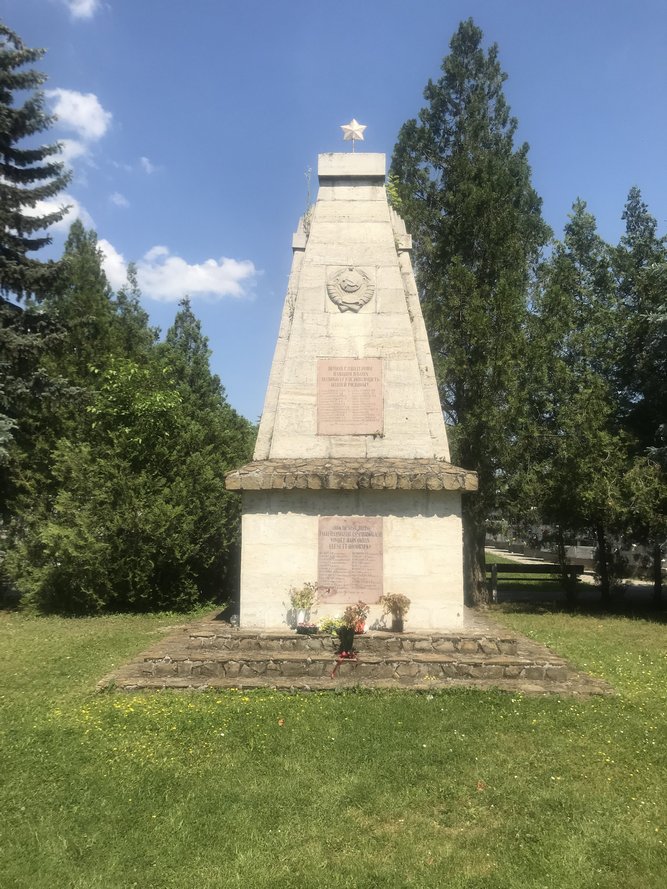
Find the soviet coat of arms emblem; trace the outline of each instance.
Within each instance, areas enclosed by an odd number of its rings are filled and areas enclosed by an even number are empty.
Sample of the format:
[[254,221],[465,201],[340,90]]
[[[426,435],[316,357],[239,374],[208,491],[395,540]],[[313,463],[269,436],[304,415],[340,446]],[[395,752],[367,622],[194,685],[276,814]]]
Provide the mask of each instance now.
[[337,272],[330,277],[327,284],[328,297],[336,304],[341,312],[351,311],[356,313],[372,299],[374,292],[374,285],[370,278],[363,270],[352,267],[347,267]]

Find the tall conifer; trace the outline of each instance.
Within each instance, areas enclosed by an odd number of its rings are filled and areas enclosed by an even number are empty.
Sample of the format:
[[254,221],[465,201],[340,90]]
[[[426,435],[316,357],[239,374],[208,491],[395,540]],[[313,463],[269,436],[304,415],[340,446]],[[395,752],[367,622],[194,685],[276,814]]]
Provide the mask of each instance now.
[[500,502],[504,474],[512,460],[513,432],[523,408],[519,383],[524,344],[524,325],[532,267],[550,233],[541,216],[541,202],[531,185],[526,144],[515,147],[517,121],[512,117],[503,92],[504,74],[499,64],[497,46],[483,50],[481,30],[468,18],[455,32],[438,81],[429,81],[425,91],[426,106],[402,127],[393,157],[392,170],[401,212],[415,239],[416,272],[440,383],[441,400],[447,421],[452,425],[455,459],[465,467],[479,472],[480,492],[463,500],[466,593],[469,604],[487,600],[484,557],[485,519]]
[[[43,95],[39,89],[46,80],[46,75],[32,68],[23,67],[40,60],[45,50],[28,48],[16,34],[0,21],[0,292],[14,294],[20,297],[30,293],[40,295],[52,285],[57,268],[56,263],[40,263],[28,255],[50,243],[50,236],[40,232],[62,219],[66,211],[65,207],[39,213],[40,202],[50,201],[62,191],[69,179],[62,162],[56,159],[61,149],[58,142],[34,147],[34,138],[50,126],[53,120],[45,111]],[[23,100],[23,92],[29,96]]]

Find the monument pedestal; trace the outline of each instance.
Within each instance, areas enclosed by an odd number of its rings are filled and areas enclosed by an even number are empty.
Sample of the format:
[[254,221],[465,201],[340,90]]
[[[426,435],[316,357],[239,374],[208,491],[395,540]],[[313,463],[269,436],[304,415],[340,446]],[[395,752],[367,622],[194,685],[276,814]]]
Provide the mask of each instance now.
[[461,494],[477,489],[476,474],[452,466],[427,337],[409,257],[410,239],[400,218],[387,205],[384,154],[332,154],[319,156],[319,197],[305,225],[303,219],[293,240],[293,265],[253,463],[226,474],[226,488],[243,492],[241,591],[241,626],[245,628],[286,628],[290,589],[317,579],[321,594],[314,617],[339,616],[347,604],[361,599],[372,607],[366,626],[382,625],[379,597],[385,593],[401,593],[411,599],[405,630],[435,630],[462,626],[463,614]]

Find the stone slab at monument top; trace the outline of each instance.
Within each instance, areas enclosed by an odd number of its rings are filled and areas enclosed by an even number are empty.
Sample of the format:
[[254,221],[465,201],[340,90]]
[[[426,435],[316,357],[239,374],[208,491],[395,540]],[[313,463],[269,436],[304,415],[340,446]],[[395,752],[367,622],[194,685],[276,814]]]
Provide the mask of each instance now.
[[383,154],[349,152],[319,155],[319,195],[293,237],[293,263],[253,463],[227,474],[227,488],[243,492],[241,624],[248,627],[283,628],[288,617],[289,588],[317,579],[323,593],[316,617],[340,614],[346,603],[361,597],[372,606],[370,622],[381,623],[380,594],[392,592],[406,594],[411,600],[406,629],[442,629],[462,624],[461,493],[476,490],[476,474],[452,465],[427,336],[410,260],[411,240],[400,217],[389,207],[385,187],[386,160]]

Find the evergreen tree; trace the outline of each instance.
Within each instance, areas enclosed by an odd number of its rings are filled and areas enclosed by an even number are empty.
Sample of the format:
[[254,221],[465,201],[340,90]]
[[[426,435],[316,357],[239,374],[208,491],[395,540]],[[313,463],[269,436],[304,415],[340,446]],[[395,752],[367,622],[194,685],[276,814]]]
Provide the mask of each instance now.
[[653,601],[656,606],[663,606],[663,589],[662,562],[667,534],[667,474],[663,465],[651,456],[640,456],[635,459],[625,479],[628,520],[628,530],[633,540],[646,546],[649,552],[650,568],[653,584]]
[[516,120],[511,115],[502,90],[506,76],[501,69],[496,45],[484,52],[481,31],[470,19],[460,24],[442,65],[442,77],[425,88],[426,106],[401,128],[391,167],[401,212],[415,239],[415,267],[440,385],[441,400],[447,421],[454,426],[455,460],[479,473],[479,492],[463,500],[464,556],[467,602],[488,601],[484,559],[485,520],[501,500],[505,476],[516,454],[514,433],[525,407],[519,387],[524,352],[526,308],[533,267],[550,232],[541,218],[541,202],[531,185],[526,144],[515,147]]
[[46,306],[68,331],[67,340],[61,353],[53,358],[60,369],[72,381],[85,387],[91,380],[91,368],[103,368],[114,348],[115,307],[112,298],[112,292],[102,266],[102,255],[98,246],[96,233],[92,230],[86,230],[78,218],[72,225],[64,247],[62,285],[57,291],[50,293],[45,301]]
[[637,438],[641,451],[660,445],[660,429],[666,418],[667,384],[665,349],[667,342],[664,317],[667,312],[667,238],[657,236],[657,222],[649,212],[638,188],[634,186],[629,193],[623,215],[626,227],[620,243],[614,252],[614,265],[621,311],[620,323],[623,329],[618,358],[617,384],[621,397],[621,420]]
[[[25,309],[16,308],[17,319],[10,330],[0,329],[0,341],[7,340],[12,344],[8,390],[12,394],[6,400],[8,414],[13,420],[13,442],[9,445],[6,462],[0,473],[5,499],[5,519],[10,520],[8,534],[9,566],[14,557],[50,523],[56,504],[64,495],[61,468],[68,448],[72,448],[72,460],[79,454],[76,448],[90,437],[90,411],[95,403],[107,371],[114,362],[129,360],[146,363],[155,343],[155,333],[148,326],[146,313],[138,305],[138,291],[131,292],[132,283],[114,299],[102,268],[102,258],[95,233],[86,231],[77,220],[71,228],[63,256],[58,288],[46,294],[39,303],[28,296]],[[27,326],[27,336],[19,336]]]
[[[54,119],[45,113],[43,95],[39,90],[47,76],[31,68],[24,70],[24,66],[38,61],[44,53],[43,49],[29,49],[16,34],[0,21],[0,293],[10,293],[20,297],[30,293],[42,295],[53,287],[58,268],[57,263],[40,263],[28,255],[50,243],[50,236],[39,233],[64,217],[66,208],[40,214],[32,213],[40,202],[52,199],[60,193],[70,179],[62,163],[56,159],[60,151],[59,143],[34,147],[34,137],[49,127]],[[27,139],[31,140],[28,148],[21,144]],[[29,93],[24,101],[23,92]]]
[[41,365],[41,359],[58,341],[58,326],[45,310],[37,310],[33,304],[25,310],[17,307],[10,298],[27,298],[34,293],[41,297],[57,285],[59,264],[54,262],[41,263],[28,255],[51,242],[49,236],[38,233],[63,217],[65,209],[41,214],[34,212],[38,202],[54,198],[66,185],[69,178],[57,156],[60,150],[59,143],[35,147],[35,137],[49,126],[53,120],[44,111],[43,96],[39,89],[46,79],[45,75],[26,66],[42,58],[43,50],[29,49],[4,23],[0,22],[0,512],[5,518],[15,489],[13,472],[10,468],[16,456],[15,437],[21,434],[20,419],[37,410],[42,403],[64,389],[60,374],[51,379]]
[[165,342],[161,349],[166,361],[175,369],[177,379],[186,385],[192,395],[194,395],[200,408],[218,406],[224,402],[224,393],[218,376],[211,374],[209,363],[211,353],[208,344],[208,339],[202,334],[201,324],[192,311],[188,297],[179,302],[179,310],[176,315],[173,324],[166,333]]
[[140,304],[140,290],[138,284],[137,271],[134,263],[129,263],[127,269],[127,279],[125,284],[116,294],[114,304],[116,319],[115,327],[114,348],[117,352],[138,361],[144,356],[151,351],[159,336],[159,329],[149,326],[149,316]]
[[[58,484],[52,472],[53,450],[62,438],[75,438],[99,382],[99,375],[114,354],[118,336],[115,331],[120,322],[102,266],[95,233],[86,231],[78,219],[71,227],[60,266],[59,285],[38,303],[31,297],[26,298],[25,322],[39,318],[40,326],[32,325],[33,341],[20,366],[15,367],[13,390],[16,448],[12,453],[12,486],[22,505],[10,499],[10,506],[21,514],[42,508],[48,510],[48,503]],[[30,368],[25,358],[32,360]]]
[[630,461],[630,441],[617,424],[617,398],[613,381],[614,362],[618,332],[618,309],[609,248],[597,233],[596,222],[583,201],[576,200],[562,242],[556,243],[551,257],[542,270],[542,287],[534,302],[537,315],[533,328],[532,350],[543,373],[538,377],[542,400],[532,448],[539,481],[536,492],[542,519],[557,529],[560,561],[564,569],[564,545],[566,533],[588,530],[596,537],[598,569],[603,599],[610,599],[617,564],[609,534],[622,532],[626,516],[624,480]]
[[50,420],[58,406],[73,398],[76,391],[61,373],[46,368],[47,359],[61,348],[66,332],[52,315],[40,307],[30,304],[24,308],[9,302],[0,302],[0,523],[6,522],[11,515],[25,469],[36,471],[36,448],[40,445],[39,430],[49,430]]
[[207,430],[208,437],[213,440],[219,457],[224,463],[225,469],[233,467],[240,454],[247,454],[249,459],[253,448],[256,429],[251,423],[237,413],[228,403],[224,389],[218,376],[211,373],[208,339],[202,334],[201,324],[192,311],[189,300],[185,298],[181,302],[173,324],[167,332],[164,343],[157,347],[164,362],[176,380],[194,420]]
[[210,373],[207,341],[186,302],[167,336],[167,342],[131,357],[112,353],[96,373],[80,423],[66,428],[51,451],[52,489],[48,496],[33,500],[23,514],[22,530],[7,555],[7,570],[25,600],[43,609],[79,613],[119,610],[186,609],[202,599],[221,598],[227,587],[240,525],[238,498],[224,490],[224,470],[249,458],[253,443],[252,426],[228,406],[217,378]]
[[655,603],[662,602],[662,554],[667,526],[665,517],[667,476],[667,238],[657,235],[657,224],[636,186],[630,190],[624,211],[625,232],[614,254],[614,268],[617,280],[622,336],[619,341],[616,383],[620,398],[619,421],[635,438],[636,459],[630,471],[628,492],[630,531],[635,541],[648,547],[651,557]]

